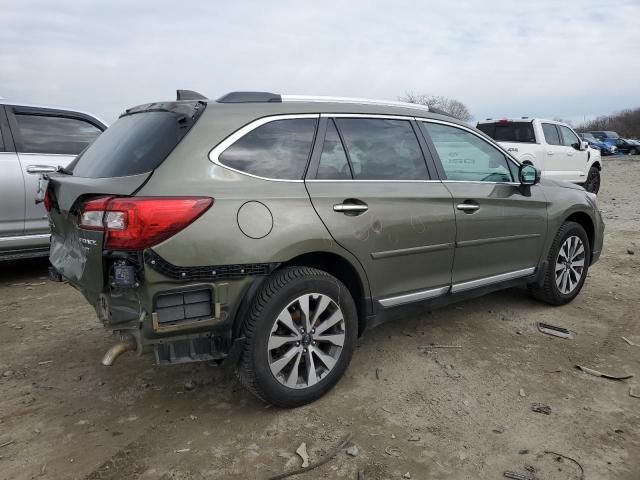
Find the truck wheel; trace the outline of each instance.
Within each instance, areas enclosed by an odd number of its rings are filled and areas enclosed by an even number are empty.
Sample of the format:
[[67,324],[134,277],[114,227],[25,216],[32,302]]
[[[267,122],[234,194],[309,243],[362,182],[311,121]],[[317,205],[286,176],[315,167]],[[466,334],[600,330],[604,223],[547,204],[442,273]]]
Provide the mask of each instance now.
[[596,194],[598,193],[600,186],[600,173],[599,169],[594,166],[592,166],[588,172],[587,179],[584,186],[587,191]]
[[356,344],[358,324],[356,307],[348,289],[338,279],[323,271],[307,267],[289,267],[274,272],[254,299],[248,318],[243,327],[243,335],[246,339],[237,370],[239,381],[257,397],[270,404],[287,408],[300,406],[314,401],[329,391],[339,380],[349,364]]
[[531,292],[536,299],[552,305],[562,305],[570,302],[578,295],[586,278],[591,256],[590,245],[586,232],[580,224],[573,222],[565,222],[558,231],[549,252],[547,259],[547,265],[542,283],[531,287]]

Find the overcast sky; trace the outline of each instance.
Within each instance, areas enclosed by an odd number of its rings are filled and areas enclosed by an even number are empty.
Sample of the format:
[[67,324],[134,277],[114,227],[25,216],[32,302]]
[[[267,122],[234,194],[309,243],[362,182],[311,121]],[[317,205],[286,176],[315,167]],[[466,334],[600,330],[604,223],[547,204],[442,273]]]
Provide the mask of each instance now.
[[567,118],[576,121],[630,107],[640,107],[640,0],[528,1],[313,1],[142,1],[120,0],[84,1],[4,0],[0,8],[0,96],[15,101],[68,107],[91,111],[110,123],[129,105],[174,98],[176,88],[193,89],[213,98],[234,90],[263,90],[281,93],[395,99],[407,91],[452,97],[466,103],[475,118],[522,115]]

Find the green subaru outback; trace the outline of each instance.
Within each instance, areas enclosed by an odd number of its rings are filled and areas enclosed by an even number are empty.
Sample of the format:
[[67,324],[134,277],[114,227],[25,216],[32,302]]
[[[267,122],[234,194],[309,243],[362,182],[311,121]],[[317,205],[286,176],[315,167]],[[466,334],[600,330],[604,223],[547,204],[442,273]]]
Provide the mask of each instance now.
[[84,295],[105,327],[117,334],[118,341],[102,358],[108,366],[124,351],[153,352],[157,365],[226,360],[236,366],[242,384],[264,401],[289,408],[317,400],[337,383],[350,362],[358,336],[376,324],[426,307],[430,308],[515,285],[527,286],[535,297],[554,306],[572,301],[583,287],[589,266],[597,260],[602,249],[604,225],[594,195],[573,184],[544,179],[531,165],[522,165],[482,132],[450,117],[416,105],[356,99],[284,96],[263,92],[234,92],[213,101],[191,91],[178,91],[178,100],[142,105],[128,110],[68,167],[50,175],[44,198],[52,229],[50,256],[52,279],[65,280]]

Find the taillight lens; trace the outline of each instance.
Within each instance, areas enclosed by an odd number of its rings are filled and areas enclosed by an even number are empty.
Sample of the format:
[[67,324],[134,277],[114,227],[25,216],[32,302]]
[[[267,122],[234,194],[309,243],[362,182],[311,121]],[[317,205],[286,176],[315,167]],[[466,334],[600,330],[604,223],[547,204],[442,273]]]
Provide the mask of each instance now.
[[104,248],[110,250],[141,250],[156,245],[179,232],[192,223],[211,207],[214,199],[207,197],[100,197],[85,203],[80,213],[79,224],[82,229],[105,230]]
[[43,201],[46,212],[50,212],[52,207],[52,200],[51,195],[49,189],[46,189]]

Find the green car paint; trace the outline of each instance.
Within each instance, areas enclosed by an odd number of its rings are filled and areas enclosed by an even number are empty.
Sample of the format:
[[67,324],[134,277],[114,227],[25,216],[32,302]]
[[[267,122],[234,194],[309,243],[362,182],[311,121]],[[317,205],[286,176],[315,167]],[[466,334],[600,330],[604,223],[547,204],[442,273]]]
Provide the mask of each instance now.
[[[441,175],[437,151],[420,137],[421,149],[429,162],[427,180],[369,180],[326,181],[314,179],[312,169],[299,181],[260,178],[231,169],[215,161],[215,148],[244,127],[266,117],[306,115],[315,118],[320,128],[331,115],[380,118],[426,119],[469,130],[500,151],[500,147],[482,133],[454,119],[407,106],[320,102],[256,102],[225,104],[207,100],[205,109],[186,135],[154,170],[135,175],[109,178],[87,178],[57,174],[50,175],[50,188],[58,205],[49,212],[53,231],[50,262],[94,307],[105,327],[116,332],[134,332],[140,353],[177,340],[219,337],[226,340],[216,347],[220,359],[232,353],[249,305],[265,275],[240,274],[222,279],[184,280],[168,276],[147,260],[147,250],[124,257],[138,266],[136,286],[117,290],[110,283],[115,257],[104,254],[102,233],[84,230],[78,226],[78,213],[83,200],[100,194],[145,197],[200,196],[214,198],[213,206],[189,226],[149,249],[166,263],[184,269],[204,267],[246,266],[267,265],[270,270],[293,264],[325,268],[348,285],[357,306],[361,331],[380,322],[392,308],[417,302],[449,303],[457,299],[457,293],[479,293],[513,284],[537,282],[547,267],[544,263],[558,228],[570,218],[582,224],[589,233],[593,264],[601,253],[604,224],[596,205],[580,186],[545,180],[530,186],[516,182],[479,182],[449,181]],[[165,292],[210,288],[215,314],[210,322],[190,322],[168,329],[158,329],[154,322],[157,298]],[[367,210],[354,216],[334,210],[336,206],[353,200],[367,204]],[[323,141],[316,137],[309,164],[317,160]],[[477,211],[459,209],[458,205],[477,205]]]

